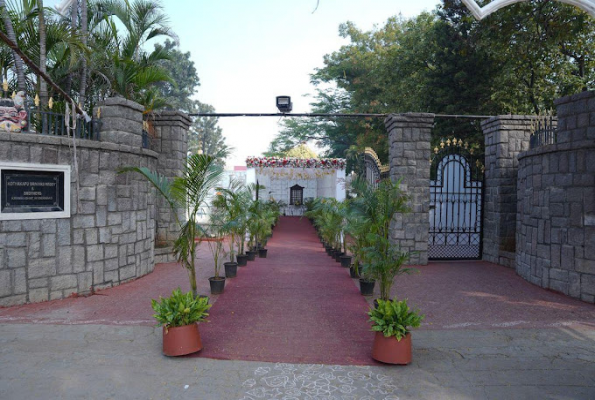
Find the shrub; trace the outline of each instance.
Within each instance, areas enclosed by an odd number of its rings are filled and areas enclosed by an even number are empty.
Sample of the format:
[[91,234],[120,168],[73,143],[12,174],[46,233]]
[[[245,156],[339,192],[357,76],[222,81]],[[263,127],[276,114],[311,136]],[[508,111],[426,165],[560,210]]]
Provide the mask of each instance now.
[[408,333],[410,332],[410,328],[418,328],[424,316],[419,314],[417,310],[411,310],[408,306],[406,300],[401,301],[393,300],[386,301],[378,298],[378,307],[374,309],[370,309],[368,313],[370,320],[369,321],[373,323],[372,330],[378,332],[382,332],[386,338],[393,336],[399,341]]
[[194,297],[193,292],[184,293],[178,288],[173,291],[170,297],[163,298],[160,296],[159,301],[152,299],[152,308],[157,313],[152,316],[158,321],[158,326],[164,326],[167,328],[173,328],[192,324],[198,322],[204,321],[208,315],[207,311],[211,306],[208,302],[208,298],[204,297]]

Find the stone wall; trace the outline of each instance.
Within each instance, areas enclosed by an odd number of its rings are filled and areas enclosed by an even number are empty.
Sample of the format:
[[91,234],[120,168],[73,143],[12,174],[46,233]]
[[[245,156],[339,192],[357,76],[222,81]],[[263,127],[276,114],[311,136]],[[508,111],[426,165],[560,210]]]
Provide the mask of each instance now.
[[393,242],[403,250],[411,252],[410,264],[426,265],[428,261],[428,239],[429,235],[430,171],[429,162],[431,154],[430,136],[434,120],[434,114],[392,114],[384,121],[389,135],[390,178],[394,181],[402,178],[402,188],[410,197],[411,213],[404,215],[396,215],[391,228]]
[[[152,170],[158,169],[160,153],[142,148],[142,106],[121,98],[114,98],[101,105],[101,141],[76,140],[76,152],[78,163],[78,174],[73,165],[74,147],[72,138],[32,134],[0,132],[0,162],[65,165],[71,165],[71,218],[0,221],[0,302],[2,306],[64,298],[73,294],[87,294],[94,290],[118,285],[151,272],[154,267],[155,224],[156,216],[156,191],[137,173],[118,174],[118,168],[125,166],[147,167]],[[169,160],[172,172],[185,161],[185,149],[172,146],[165,151],[176,148]],[[177,157],[182,157],[175,166],[172,159]],[[171,137],[165,140],[176,141]]]
[[558,116],[558,143],[530,150],[519,155],[517,235],[516,272],[529,281],[544,288],[549,288],[590,303],[595,303],[595,118],[595,92],[584,92],[577,95],[563,98],[556,101]]
[[483,260],[513,268],[515,263],[517,194],[518,154],[529,149],[529,141],[531,133],[531,126],[536,117],[533,116],[506,115],[496,116],[482,122],[482,127],[485,137],[485,171],[483,233]]

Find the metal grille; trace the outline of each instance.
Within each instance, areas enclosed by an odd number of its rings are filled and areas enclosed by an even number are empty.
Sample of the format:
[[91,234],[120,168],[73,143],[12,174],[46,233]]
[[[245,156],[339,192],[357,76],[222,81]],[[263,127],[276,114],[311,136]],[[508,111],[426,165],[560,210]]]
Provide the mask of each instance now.
[[68,131],[66,127],[64,113],[59,113],[47,111],[42,111],[35,108],[29,108],[27,116],[28,120],[25,132],[56,136],[65,136],[74,135],[76,138],[92,140],[99,140],[101,125],[101,120],[93,118],[89,123],[82,119],[78,119],[75,131]]
[[473,156],[473,150],[469,150],[467,145],[460,140],[455,139],[442,141],[440,147],[434,148],[434,156],[431,161],[430,204],[430,225],[428,255],[430,259],[481,259],[482,243],[482,216],[483,164]]
[[370,156],[366,154],[364,157],[365,175],[366,180],[369,184],[375,188],[377,188],[380,180],[380,171],[378,166],[376,162]]
[[557,119],[552,116],[547,116],[545,117],[540,117],[533,121],[532,132],[530,138],[530,147],[531,149],[543,146],[557,143]]
[[303,204],[303,187],[302,187],[298,185],[294,185],[294,186],[290,188],[290,203],[288,204],[292,205],[299,206]]
[[377,188],[379,183],[381,180],[389,178],[389,169],[387,166],[383,166],[380,162],[377,155],[374,150],[370,148],[366,148],[363,157],[363,172],[366,180],[372,187]]

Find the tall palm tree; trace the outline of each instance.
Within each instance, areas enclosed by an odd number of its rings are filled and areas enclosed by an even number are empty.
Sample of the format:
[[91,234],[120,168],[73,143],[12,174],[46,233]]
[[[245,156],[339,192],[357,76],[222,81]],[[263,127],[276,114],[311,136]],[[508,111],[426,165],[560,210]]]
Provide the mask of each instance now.
[[[81,60],[81,72],[80,79],[79,98],[79,102],[84,105],[86,100],[87,78],[87,58],[83,57]],[[86,0],[81,0],[81,28],[82,44],[86,47],[88,43],[88,9]]]
[[[39,68],[42,73],[47,73],[47,59],[46,36],[46,27],[45,20],[44,5],[43,0],[37,0],[38,12],[38,24],[39,38]],[[48,103],[48,95],[47,84],[44,79],[39,79],[39,93],[42,104],[44,105]]]
[[[6,7],[5,0],[0,0],[0,11],[2,14],[2,19],[7,35],[12,42],[16,44],[17,40],[11,18],[9,13]],[[17,79],[17,87],[19,91],[26,91],[26,83],[24,69],[24,65],[23,61],[19,55],[13,52],[14,62],[14,66],[16,71]]]
[[[201,208],[206,206],[207,198],[210,190],[216,187],[224,169],[216,165],[216,156],[194,154],[189,157],[186,167],[181,177],[177,177],[171,180],[159,174],[144,167],[125,167],[120,172],[137,172],[144,176],[158,191],[166,200],[172,211],[180,228],[178,237],[174,243],[174,252],[179,262],[188,270],[191,289],[195,297],[197,296],[196,275],[195,265],[196,249],[195,238],[204,231],[196,221]],[[179,209],[185,209],[188,220],[180,220],[178,214]]]
[[[150,107],[155,104],[161,105],[157,91],[150,90],[154,83],[171,80],[170,74],[159,65],[158,61],[169,59],[169,53],[163,46],[150,52],[143,50],[146,42],[159,37],[167,37],[176,39],[175,35],[167,25],[168,20],[159,2],[151,0],[135,0],[126,2],[114,0],[100,0],[95,7],[96,12],[101,13],[103,17],[96,26],[99,40],[103,41],[110,40],[110,45],[106,47],[110,56],[110,61],[101,72],[110,79],[111,91]],[[118,27],[124,27],[124,32],[119,32]]]

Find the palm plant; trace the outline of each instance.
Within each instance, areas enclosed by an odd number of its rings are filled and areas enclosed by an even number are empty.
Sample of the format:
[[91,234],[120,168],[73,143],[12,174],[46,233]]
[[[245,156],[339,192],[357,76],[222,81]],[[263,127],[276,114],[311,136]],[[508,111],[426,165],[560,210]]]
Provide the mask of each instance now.
[[222,213],[222,220],[225,230],[230,234],[229,249],[230,262],[234,262],[235,256],[242,253],[246,228],[246,217],[247,193],[242,182],[238,180],[231,180],[228,188],[216,188],[221,195],[217,196],[213,202],[213,206]]
[[265,244],[268,237],[271,233],[271,227],[275,220],[275,213],[265,203],[260,200],[253,200],[250,205],[248,211],[249,211],[248,228],[250,237],[249,241],[251,248],[264,247]]
[[362,247],[358,249],[358,257],[365,262],[364,274],[378,280],[380,285],[380,299],[389,300],[390,291],[394,283],[394,278],[399,275],[412,272],[412,269],[403,267],[409,258],[409,254],[400,250],[390,241],[390,226],[395,214],[410,212],[407,203],[409,199],[400,188],[400,181],[394,182],[388,179],[380,182],[377,189],[372,188],[365,180],[355,180],[352,185],[358,196],[351,201],[351,209],[356,221],[351,227],[357,230],[356,239]]
[[[147,100],[146,92],[154,83],[171,80],[169,73],[158,64],[160,60],[169,59],[167,50],[163,47],[157,48],[150,52],[144,50],[145,43],[156,38],[167,37],[176,39],[175,35],[168,26],[168,21],[159,2],[148,0],[120,1],[112,0],[102,0],[98,2],[108,22],[109,31],[116,44],[112,48],[110,69],[102,71],[110,80],[112,91],[136,101]],[[142,104],[148,107],[156,102],[156,92],[152,92],[152,96],[148,96],[150,104]],[[124,34],[120,34],[116,28],[122,25],[125,29]],[[114,19],[118,21],[120,25],[115,24]]]
[[[206,205],[207,196],[210,190],[216,186],[222,174],[222,168],[215,164],[216,156],[194,154],[189,157],[185,168],[181,177],[177,177],[171,180],[144,167],[125,167],[119,172],[137,172],[146,178],[164,198],[170,207],[180,228],[178,237],[175,241],[173,249],[177,259],[189,272],[190,285],[194,296],[197,296],[196,275],[195,265],[196,247],[195,238],[204,234],[204,229],[195,221],[202,207]],[[179,209],[184,209],[188,219],[184,221],[178,215]]]
[[[8,38],[14,43],[18,43],[17,38],[10,13],[6,6],[5,0],[0,0],[0,11],[2,14],[2,20],[4,27],[4,29],[7,33]],[[26,91],[26,85],[24,67],[24,63],[20,56],[13,51],[14,62],[14,66],[16,71],[17,81],[17,89],[20,91]]]
[[341,250],[342,244],[342,228],[344,219],[341,210],[342,207],[340,202],[335,199],[329,198],[318,203],[319,212],[318,217],[318,223],[324,238],[327,243],[337,250]]
[[226,225],[226,220],[225,211],[220,209],[213,209],[210,215],[210,221],[209,228],[207,232],[207,236],[206,240],[214,261],[214,279],[219,281],[222,261],[226,254],[224,247],[224,242],[227,231],[228,233],[228,228]]

